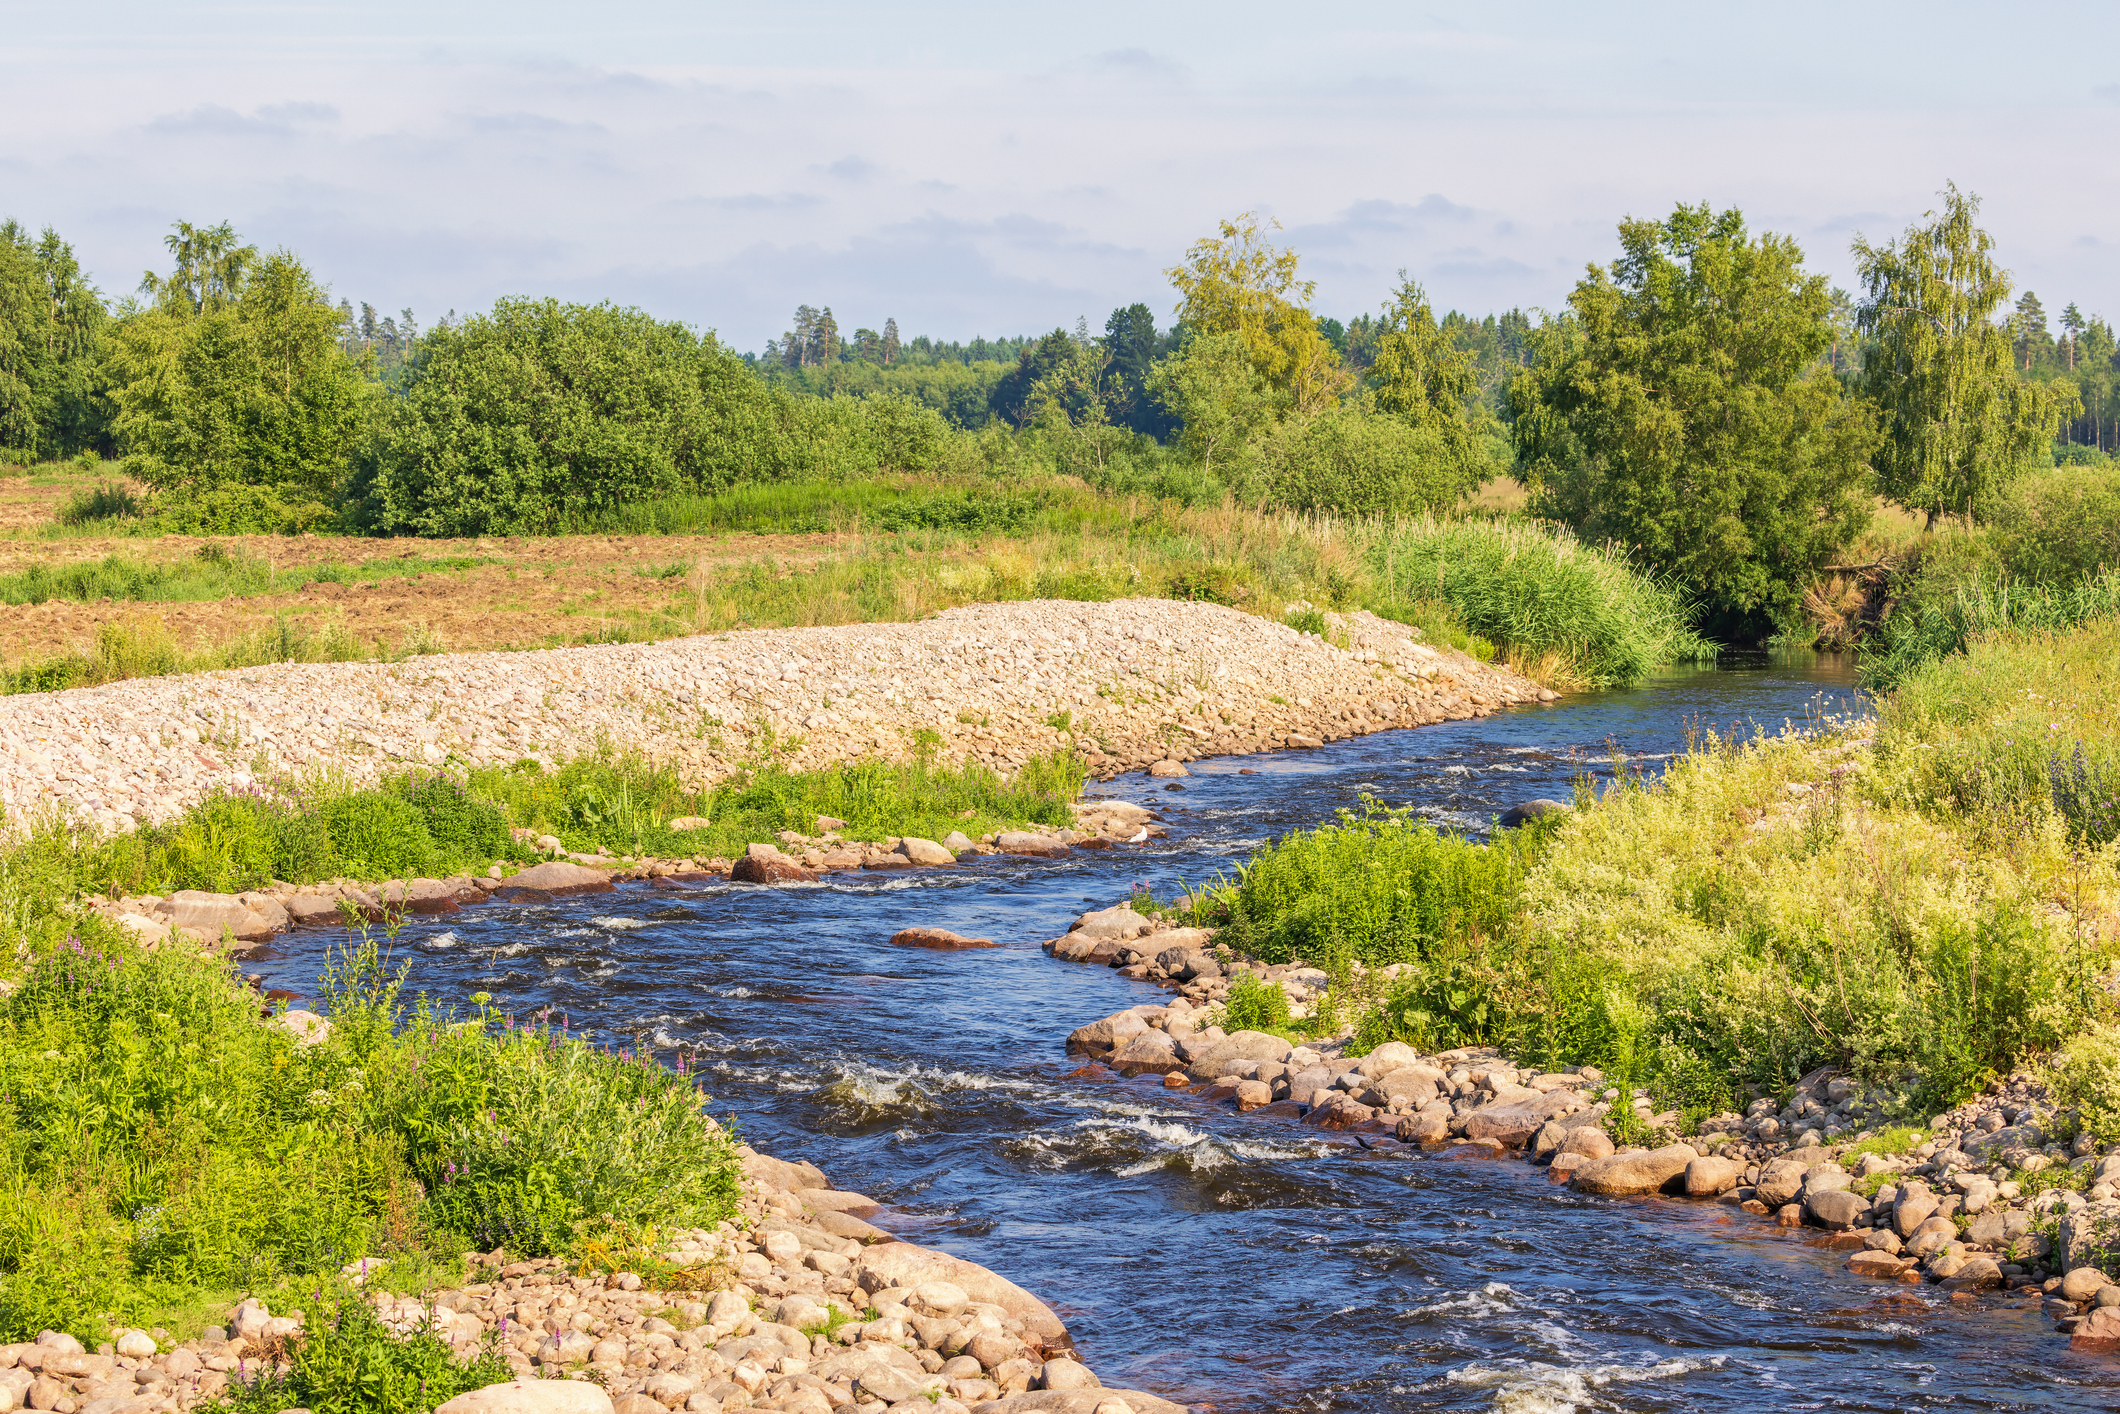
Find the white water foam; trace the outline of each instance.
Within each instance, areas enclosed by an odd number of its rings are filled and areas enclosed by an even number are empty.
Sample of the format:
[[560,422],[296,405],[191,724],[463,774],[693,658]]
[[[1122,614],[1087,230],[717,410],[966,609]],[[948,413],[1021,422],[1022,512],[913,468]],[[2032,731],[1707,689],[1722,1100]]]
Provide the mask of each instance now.
[[571,928],[553,931],[549,936],[556,939],[590,937],[598,936],[597,930],[592,928]]
[[1515,1312],[1517,1308],[1509,1304],[1504,1298],[1518,1296],[1512,1288],[1502,1282],[1490,1282],[1477,1290],[1459,1293],[1429,1304],[1412,1308],[1400,1313],[1402,1318],[1449,1314],[1484,1316]]
[[1475,1362],[1445,1374],[1446,1383],[1494,1391],[1492,1407],[1503,1414],[1581,1414],[1582,1410],[1618,1408],[1597,1394],[1610,1386],[1655,1379],[1666,1379],[1708,1368],[1719,1368],[1724,1362],[1722,1355],[1705,1359],[1675,1358],[1641,1365],[1607,1364],[1567,1367],[1535,1361],[1507,1361],[1492,1365]]
[[619,931],[638,929],[653,926],[645,920],[613,916],[593,916],[590,922],[604,929]]
[[751,989],[740,985],[722,989],[713,989],[715,995],[730,999],[740,999],[752,997],[757,994]]
[[456,946],[459,940],[457,935],[451,930],[423,939],[423,946],[432,949],[446,949]]

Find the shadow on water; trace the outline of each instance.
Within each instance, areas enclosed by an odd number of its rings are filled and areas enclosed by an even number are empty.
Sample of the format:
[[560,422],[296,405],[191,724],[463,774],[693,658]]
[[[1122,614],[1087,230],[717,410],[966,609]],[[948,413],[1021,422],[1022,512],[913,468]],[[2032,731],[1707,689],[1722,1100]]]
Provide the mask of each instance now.
[[[1234,1410],[2077,1410],[2120,1405],[2120,1373],[2069,1353],[2036,1309],[1948,1301],[1932,1289],[1857,1283],[1834,1255],[1710,1205],[1582,1200],[1523,1164],[1449,1162],[1364,1150],[1287,1124],[1242,1117],[1143,1081],[1089,1078],[1061,1052],[1069,1028],[1161,993],[1105,970],[1051,961],[1037,950],[1082,908],[1121,900],[1138,881],[1166,894],[1369,794],[1473,830],[1516,801],[1663,765],[1699,730],[1746,733],[1860,708],[1844,664],[1748,659],[1486,719],[1374,735],[1299,754],[1202,762],[1176,793],[1138,775],[1096,789],[1165,809],[1170,840],[1056,861],[992,860],[911,875],[844,877],[802,888],[639,889],[553,904],[488,907],[409,925],[397,943],[418,987],[452,1000],[483,988],[519,1013],[551,1005],[594,1035],[699,1051],[721,1112],[763,1151],[814,1160],[838,1183],[895,1205],[894,1228],[1004,1272],[1056,1306],[1103,1379]],[[267,985],[309,991],[328,936],[289,937],[266,963]],[[890,948],[890,933],[918,923],[994,938],[995,950],[943,953]]]

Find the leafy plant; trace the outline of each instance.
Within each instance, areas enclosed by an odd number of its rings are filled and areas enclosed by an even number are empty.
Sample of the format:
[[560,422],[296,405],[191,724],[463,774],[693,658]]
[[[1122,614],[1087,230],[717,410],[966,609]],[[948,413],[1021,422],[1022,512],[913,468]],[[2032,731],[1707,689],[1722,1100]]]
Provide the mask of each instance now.
[[226,1405],[237,1414],[273,1414],[291,1407],[308,1408],[315,1414],[425,1414],[456,1395],[511,1379],[513,1374],[501,1351],[498,1331],[487,1332],[476,1349],[463,1357],[431,1329],[416,1329],[402,1336],[391,1331],[358,1292],[342,1292],[332,1298],[328,1309],[306,1313],[304,1331],[291,1342],[285,1374],[268,1362],[252,1377],[232,1380]]

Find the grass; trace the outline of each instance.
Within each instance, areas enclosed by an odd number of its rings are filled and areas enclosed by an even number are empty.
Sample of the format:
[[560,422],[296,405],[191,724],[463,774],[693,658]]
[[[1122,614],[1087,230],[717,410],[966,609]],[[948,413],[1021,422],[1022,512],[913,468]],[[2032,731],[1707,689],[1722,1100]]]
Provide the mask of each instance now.
[[[599,1222],[707,1224],[734,1213],[737,1156],[689,1076],[480,1009],[465,1014],[399,999],[400,980],[366,938],[348,941],[321,982],[333,1029],[325,1042],[304,1048],[265,1020],[230,962],[176,944],[143,954],[92,917],[70,914],[47,858],[48,840],[15,843],[0,862],[0,899],[29,959],[17,987],[0,1000],[0,1089],[8,1121],[0,1157],[0,1339],[23,1340],[48,1327],[102,1340],[113,1322],[144,1326],[242,1291],[294,1301],[335,1289],[341,1267],[364,1256],[419,1268],[501,1241],[522,1255],[563,1249]],[[329,1341],[315,1347],[315,1361],[332,1359]]]
[[[558,837],[571,849],[637,856],[735,856],[750,842],[769,842],[786,829],[815,836],[819,815],[845,820],[844,837],[872,841],[895,835],[940,840],[955,829],[972,837],[1033,822],[1060,825],[1072,820],[1066,804],[1079,797],[1085,777],[1078,758],[1064,752],[1028,760],[1012,780],[972,760],[950,767],[921,754],[901,763],[873,759],[835,764],[813,771],[792,771],[767,757],[703,793],[685,788],[673,768],[635,756],[601,752],[546,772],[531,764],[474,771],[467,780],[473,797],[494,802],[516,823]],[[688,817],[707,824],[677,832],[667,822]]]
[[[1798,1076],[1829,1062],[1886,1091],[1909,1122],[1943,1110],[2028,1058],[2062,1047],[2066,1085],[2095,1131],[2120,1136],[2120,1045],[2105,987],[2120,951],[2120,845],[2072,804],[2084,778],[2106,783],[2120,627],[2102,623],[2065,635],[1998,636],[1906,683],[1885,707],[1873,749],[1860,724],[1737,742],[1705,738],[1659,780],[1631,779],[1569,815],[1482,845],[1375,811],[1277,841],[1196,908],[1243,951],[1269,960],[1342,958],[1327,1005],[1358,1014],[1354,1050],[1397,1038],[1428,1048],[1492,1043],[1527,1065],[1598,1065],[1613,1085],[1648,1089],[1655,1106],[1696,1117],[1784,1091]],[[1387,993],[1376,968],[1407,963]]]
[[1865,642],[1861,676],[1864,686],[1880,691],[1892,689],[1928,665],[1962,652],[1981,635],[2018,632],[2062,632],[2092,620],[2120,615],[2120,570],[2100,569],[2069,582],[2049,584],[1976,575],[1938,599],[1906,603],[1889,616],[1874,641]]
[[[1066,824],[1085,777],[1079,760],[1066,752],[1032,759],[1011,780],[974,761],[950,767],[923,756],[897,763],[867,760],[796,772],[766,757],[703,793],[685,788],[674,769],[635,754],[604,751],[547,770],[531,762],[456,775],[419,769],[390,776],[369,788],[318,774],[210,796],[173,819],[112,836],[48,815],[19,823],[57,888],[119,896],[189,888],[231,893],[260,888],[273,880],[297,884],[346,877],[375,881],[474,872],[537,858],[511,831],[556,836],[569,851],[624,857],[700,858],[739,855],[750,842],[771,842],[785,829],[815,835],[820,814],[846,820],[845,837],[860,841],[907,835],[941,840],[954,829],[973,837],[1031,823]],[[673,830],[671,820],[705,820],[702,828]]]
[[[1934,659],[1906,673],[1882,709],[1879,749],[1908,798],[1931,813],[1957,813],[1987,832],[2006,835],[2058,827],[2077,845],[2103,846],[2120,838],[2120,636],[2120,619],[2107,617],[2060,634],[2041,626],[1983,630],[1967,655]],[[2107,579],[2109,590],[2120,597],[2120,575]]]
[[93,647],[0,668],[0,694],[51,692],[144,677],[294,662],[302,663],[391,660],[441,651],[441,645],[425,629],[415,626],[405,631],[395,650],[381,643],[361,644],[341,619],[330,617],[315,620],[285,611],[257,630],[199,648],[187,649],[157,622],[99,624]]
[[52,601],[162,603],[199,602],[297,592],[314,584],[353,585],[440,573],[459,572],[492,560],[463,556],[373,559],[350,565],[330,562],[276,570],[269,560],[209,542],[184,560],[156,562],[125,555],[111,555],[99,561],[48,566],[39,564],[22,571],[0,575],[0,601],[10,605],[41,604]]
[[[1539,681],[1570,687],[1605,687],[1634,681],[1661,665],[1704,657],[1710,649],[1690,628],[1691,609],[1682,593],[1640,572],[1616,552],[1584,545],[1560,527],[1520,520],[1418,519],[1383,527],[1364,549],[1375,613],[1416,622],[1422,601],[1447,605],[1467,630],[1496,645],[1508,661]],[[1394,612],[1401,602],[1412,607],[1412,613]]]

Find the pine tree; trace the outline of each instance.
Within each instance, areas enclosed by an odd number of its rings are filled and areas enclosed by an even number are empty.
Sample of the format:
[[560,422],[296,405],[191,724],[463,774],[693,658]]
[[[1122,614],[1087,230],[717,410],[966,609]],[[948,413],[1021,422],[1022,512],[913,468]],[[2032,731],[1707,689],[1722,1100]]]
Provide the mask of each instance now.
[[2046,346],[2049,341],[2046,317],[2041,303],[2035,293],[2028,290],[2018,301],[2015,308],[2016,349],[2024,371],[2029,372],[2036,352]]
[[881,349],[882,361],[885,366],[889,366],[895,362],[899,355],[901,349],[899,332],[894,318],[887,318],[884,325]]

